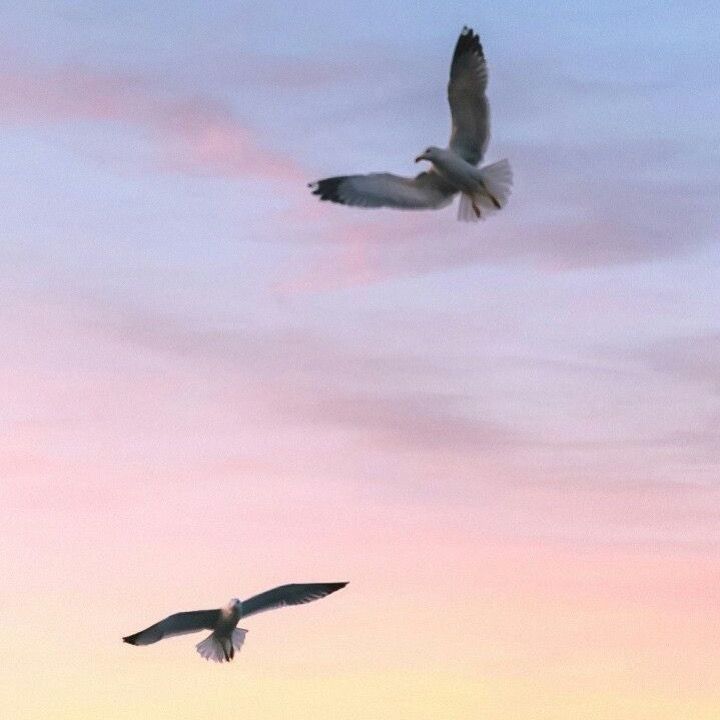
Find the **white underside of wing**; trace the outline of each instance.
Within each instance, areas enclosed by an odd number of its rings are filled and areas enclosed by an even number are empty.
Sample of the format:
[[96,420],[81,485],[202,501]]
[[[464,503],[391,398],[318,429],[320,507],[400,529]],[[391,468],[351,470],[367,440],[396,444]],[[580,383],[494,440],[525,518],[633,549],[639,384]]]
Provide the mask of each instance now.
[[352,175],[322,180],[312,185],[314,192],[323,199],[347,205],[372,208],[379,207],[388,207],[400,209],[435,209],[447,205],[451,200],[454,193],[440,178],[429,173],[423,173],[414,178],[401,177],[390,173],[372,173],[365,175]]
[[452,117],[452,131],[449,145],[451,149],[472,164],[476,165],[480,162],[486,151],[490,135],[490,111],[486,93],[488,76],[486,63],[478,35],[466,27],[458,40],[451,68],[448,96]]
[[388,174],[374,174],[370,175],[353,177],[341,191],[355,200],[355,204],[366,204],[370,207],[374,204],[402,208],[434,208],[446,203],[448,199],[442,196],[432,187],[422,187],[413,181]]

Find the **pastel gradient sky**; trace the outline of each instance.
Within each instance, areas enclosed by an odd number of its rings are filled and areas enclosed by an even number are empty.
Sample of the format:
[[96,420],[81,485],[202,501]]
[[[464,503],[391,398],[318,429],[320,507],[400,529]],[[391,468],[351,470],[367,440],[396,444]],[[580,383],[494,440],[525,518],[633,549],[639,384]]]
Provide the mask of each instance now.
[[[714,2],[705,2],[355,2],[60,2],[28,0],[0,8],[0,337],[0,540],[0,715],[17,720],[249,718],[311,720],[716,720],[720,713],[720,98],[720,24]],[[321,204],[304,187],[309,180],[349,171],[413,172],[416,152],[447,139],[446,77],[453,44],[464,23],[479,30],[489,60],[494,133],[487,160],[510,157],[517,181],[509,208],[480,226],[456,223],[454,208],[432,213],[371,212]],[[136,650],[119,639],[174,611],[215,606],[285,581],[351,580],[347,590],[315,605],[253,617],[245,649],[229,667],[204,664],[187,637]]]

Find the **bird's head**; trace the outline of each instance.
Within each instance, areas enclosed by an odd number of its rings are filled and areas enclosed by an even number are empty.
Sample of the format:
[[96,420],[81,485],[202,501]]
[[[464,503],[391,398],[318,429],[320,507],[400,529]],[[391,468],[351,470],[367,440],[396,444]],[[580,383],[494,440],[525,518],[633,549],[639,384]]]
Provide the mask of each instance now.
[[426,148],[422,153],[415,158],[415,162],[418,162],[422,160],[426,160],[432,162],[435,160],[439,152],[439,147],[431,146]]
[[241,600],[237,598],[233,598],[229,601],[228,606],[227,606],[229,610],[239,610],[242,604]]

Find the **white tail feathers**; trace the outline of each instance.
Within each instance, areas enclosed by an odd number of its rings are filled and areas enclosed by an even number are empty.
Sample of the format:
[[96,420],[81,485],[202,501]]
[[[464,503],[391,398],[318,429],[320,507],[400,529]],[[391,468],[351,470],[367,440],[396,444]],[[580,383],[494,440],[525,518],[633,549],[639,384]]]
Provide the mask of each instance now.
[[512,182],[513,178],[510,163],[505,159],[479,169],[479,178],[481,182],[481,187],[473,197],[462,192],[458,209],[458,221],[477,221],[504,207],[511,193]]
[[232,631],[231,637],[219,636],[214,632],[195,646],[201,656],[207,660],[211,660],[215,662],[229,662],[234,658],[235,650],[240,651],[244,642],[247,630],[242,628],[237,628]]
[[465,222],[474,222],[480,219],[472,207],[472,198],[464,193],[461,193],[458,209],[457,220]]

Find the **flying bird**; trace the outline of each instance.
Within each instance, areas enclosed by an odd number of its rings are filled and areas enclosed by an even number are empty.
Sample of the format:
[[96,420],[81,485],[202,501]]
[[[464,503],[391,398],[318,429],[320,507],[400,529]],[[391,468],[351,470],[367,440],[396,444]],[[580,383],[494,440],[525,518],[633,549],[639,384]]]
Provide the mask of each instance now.
[[171,615],[140,632],[124,637],[122,641],[134,645],[148,645],[168,637],[193,633],[203,630],[212,630],[211,634],[195,646],[197,651],[203,658],[217,662],[230,662],[243,645],[247,630],[236,626],[240,619],[261,612],[285,606],[303,604],[326,596],[346,586],[347,582],[292,584],[283,585],[256,595],[244,601],[234,598],[224,607],[218,609],[182,612]]
[[377,173],[331,177],[308,184],[320,199],[353,206],[410,209],[436,209],[448,205],[457,193],[461,193],[458,214],[458,220],[476,221],[503,207],[511,192],[512,174],[509,162],[505,160],[477,168],[484,155],[490,138],[490,121],[489,104],[485,94],[488,76],[486,63],[479,37],[471,28],[464,27],[458,39],[451,62],[448,96],[452,119],[451,135],[448,148],[429,146],[414,161],[426,160],[431,163],[430,169],[412,178],[388,173]]

